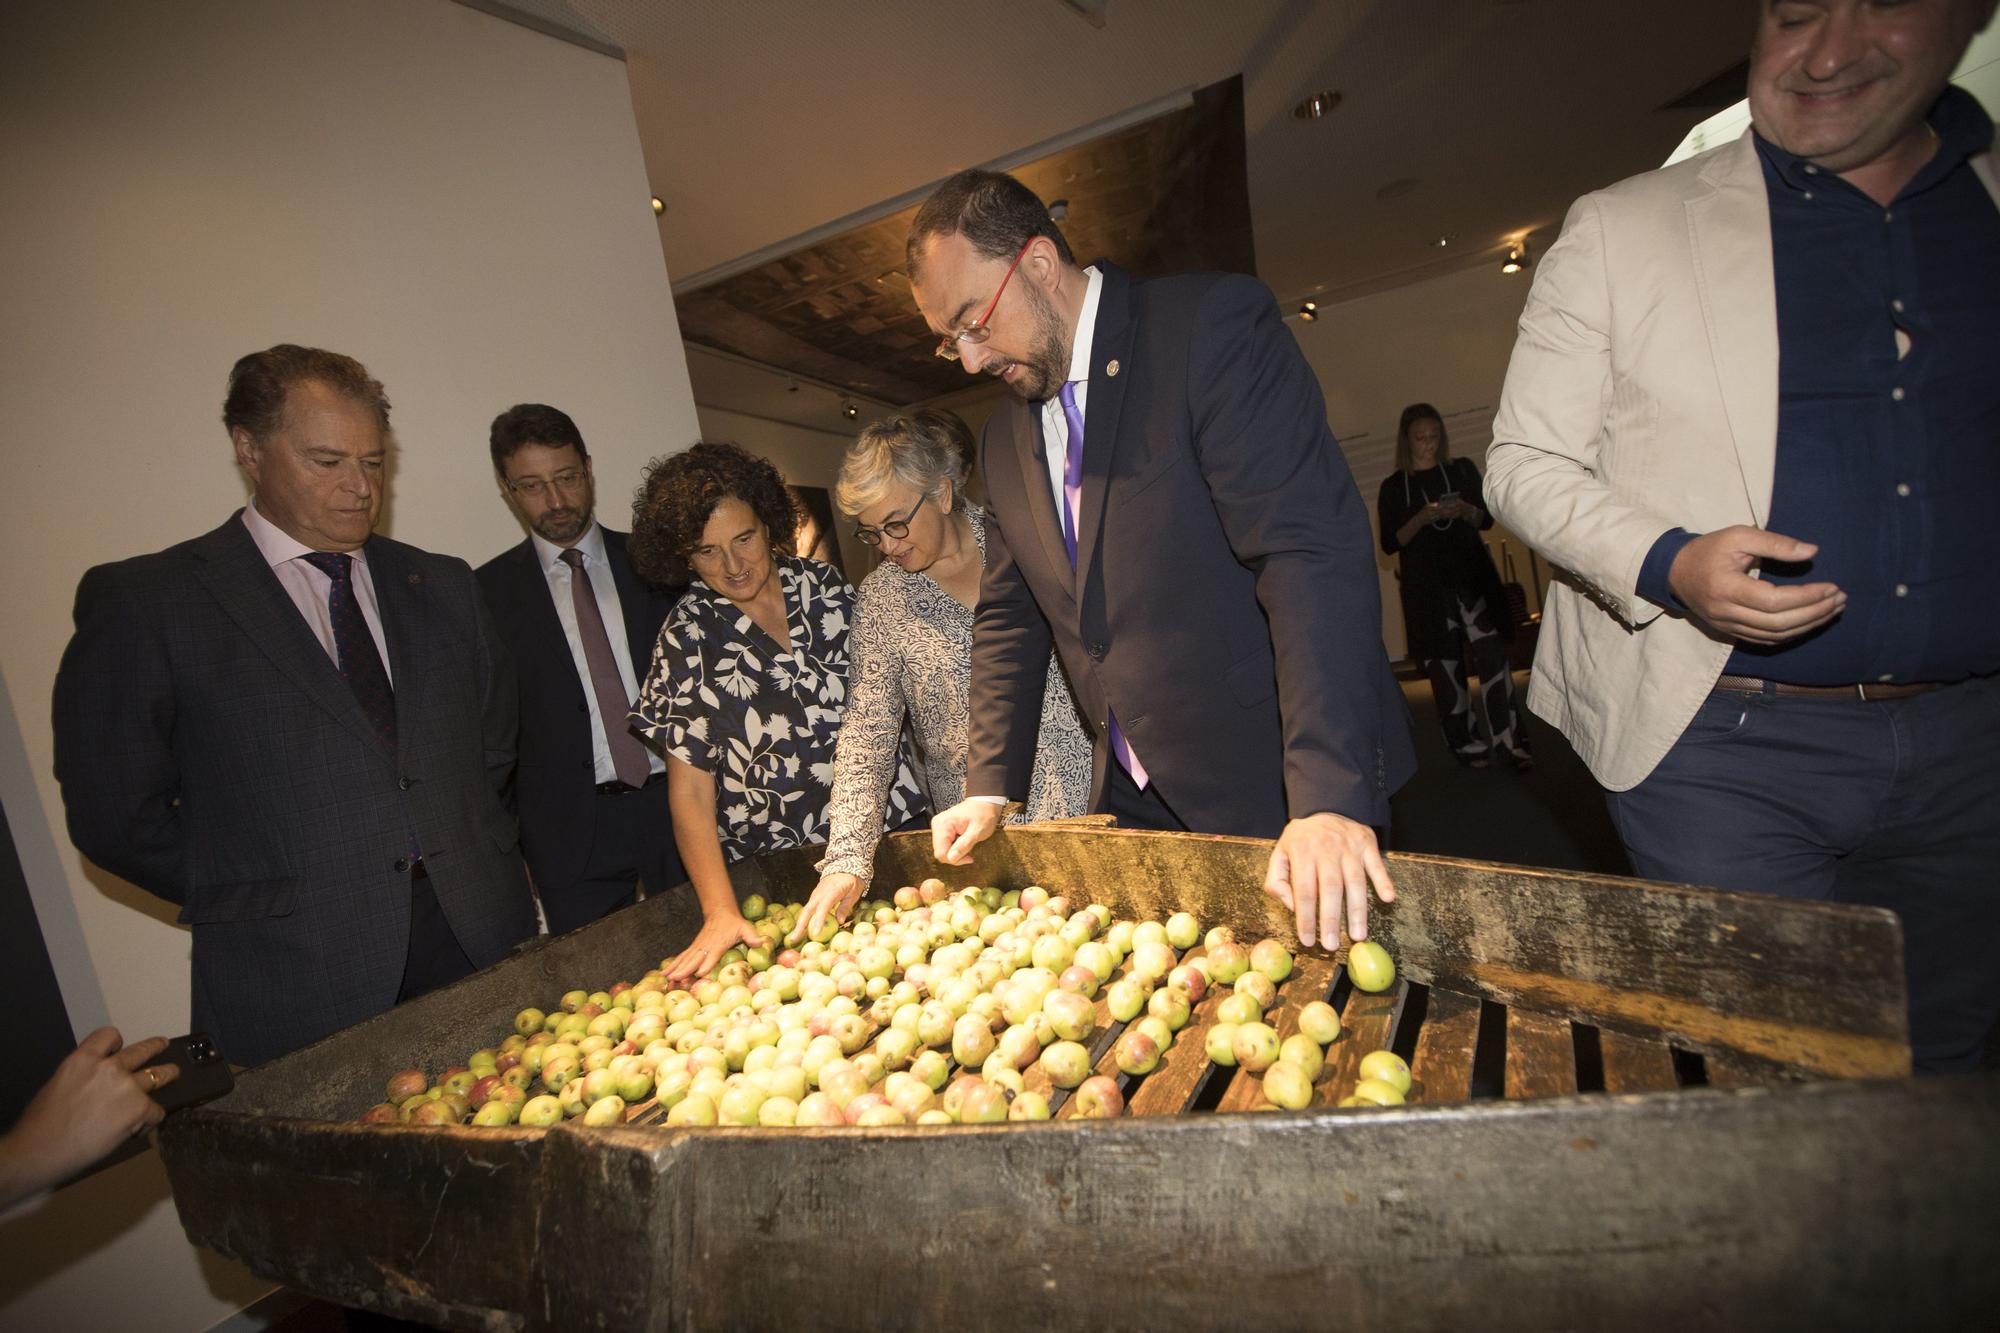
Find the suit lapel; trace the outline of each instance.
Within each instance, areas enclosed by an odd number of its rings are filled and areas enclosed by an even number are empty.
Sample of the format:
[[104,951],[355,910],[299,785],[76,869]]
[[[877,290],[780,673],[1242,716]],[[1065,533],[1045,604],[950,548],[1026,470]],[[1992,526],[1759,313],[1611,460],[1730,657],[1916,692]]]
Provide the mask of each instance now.
[[429,621],[427,610],[429,594],[421,573],[410,564],[401,548],[379,537],[371,537],[365,548],[388,655],[396,707],[398,737],[406,738],[414,734],[413,721],[423,715],[423,695],[427,664],[423,628]]
[[1130,280],[1122,271],[1106,262],[1098,263],[1102,278],[1085,407],[1085,424],[1079,500],[1077,589],[1086,587],[1098,551],[1112,462],[1125,392],[1134,333],[1130,310]]
[[525,540],[514,551],[509,570],[511,593],[525,619],[526,638],[533,651],[547,656],[551,663],[557,663],[574,675],[574,663],[549,583],[532,540]]
[[1756,149],[1747,130],[1743,138],[1716,156],[1701,178],[1710,189],[1687,200],[1685,209],[1704,324],[1744,487],[1756,524],[1768,523],[1775,465],[1778,406],[1776,298],[1768,198]]
[[[362,713],[353,692],[276,577],[242,521],[241,511],[200,541],[196,550],[201,560],[197,575],[230,618],[298,690],[388,757],[387,749]],[[395,667],[398,687],[403,679],[400,664]]]
[[1039,405],[1010,404],[1013,451],[1017,460],[1026,501],[1044,558],[1058,577],[1056,581],[1074,596],[1067,551],[1054,499],[1053,482],[1048,471],[1042,425],[1043,415]]

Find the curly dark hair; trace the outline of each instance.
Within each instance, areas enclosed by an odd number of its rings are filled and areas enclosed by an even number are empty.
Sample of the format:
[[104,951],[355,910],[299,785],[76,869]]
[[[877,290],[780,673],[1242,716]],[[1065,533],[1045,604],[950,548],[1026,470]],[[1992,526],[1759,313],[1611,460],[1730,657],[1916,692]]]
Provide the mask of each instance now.
[[733,497],[747,504],[766,527],[773,552],[794,555],[799,512],[775,466],[733,444],[701,442],[680,453],[660,457],[648,465],[634,499],[629,555],[642,578],[657,586],[686,587],[695,580],[688,558],[719,503]]

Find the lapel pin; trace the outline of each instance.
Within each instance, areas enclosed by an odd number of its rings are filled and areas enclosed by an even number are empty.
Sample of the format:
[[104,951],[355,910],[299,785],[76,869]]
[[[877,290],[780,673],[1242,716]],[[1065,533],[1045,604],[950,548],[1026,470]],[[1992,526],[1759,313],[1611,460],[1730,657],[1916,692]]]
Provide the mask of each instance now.
[[1117,376],[1120,370],[1120,361],[1113,359],[1106,364],[1105,371],[1107,377],[1113,377]]
[[407,582],[411,585],[419,585],[422,581],[422,576],[418,573],[411,573],[407,575]]

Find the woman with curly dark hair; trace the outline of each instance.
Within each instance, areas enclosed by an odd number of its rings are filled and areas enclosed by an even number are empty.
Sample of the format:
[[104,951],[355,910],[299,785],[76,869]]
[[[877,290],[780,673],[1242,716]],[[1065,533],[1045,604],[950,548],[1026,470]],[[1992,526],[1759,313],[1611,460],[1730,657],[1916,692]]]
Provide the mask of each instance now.
[[[733,445],[704,443],[651,464],[635,501],[630,550],[641,575],[658,585],[692,585],[663,626],[634,715],[639,729],[665,751],[675,836],[705,916],[702,931],[666,971],[672,980],[705,973],[730,947],[761,942],[739,909],[726,866],[743,857],[824,840],[836,740],[847,699],[852,589],[832,567],[794,555],[797,510],[775,467]],[[928,811],[905,751],[884,820],[897,828],[923,818]]]

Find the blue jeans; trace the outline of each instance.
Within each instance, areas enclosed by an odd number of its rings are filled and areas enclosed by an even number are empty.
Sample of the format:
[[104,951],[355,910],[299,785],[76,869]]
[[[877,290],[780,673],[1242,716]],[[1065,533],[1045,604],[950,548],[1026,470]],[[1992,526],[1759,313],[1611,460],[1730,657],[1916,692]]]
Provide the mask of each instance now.
[[1949,685],[1908,699],[1868,702],[1715,691],[1653,773],[1629,792],[1606,793],[1612,818],[1640,876],[1732,890],[1887,907],[1903,919],[1913,1057],[1918,1071],[1938,1072],[1976,1067],[2000,1007],[2000,677]]

